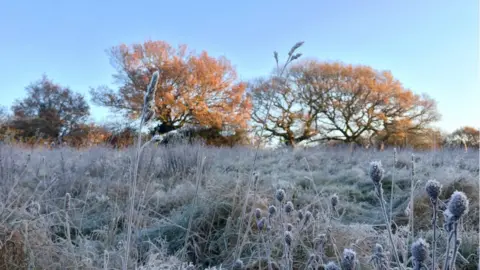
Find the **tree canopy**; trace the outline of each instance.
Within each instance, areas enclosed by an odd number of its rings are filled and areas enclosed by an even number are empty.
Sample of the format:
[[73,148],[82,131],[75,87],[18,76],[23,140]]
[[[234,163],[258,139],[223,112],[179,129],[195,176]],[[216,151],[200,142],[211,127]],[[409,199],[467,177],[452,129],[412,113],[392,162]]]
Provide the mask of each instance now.
[[[288,145],[292,145],[307,140],[331,140],[361,143],[377,141],[386,142],[391,136],[421,130],[439,119],[435,101],[426,95],[419,95],[406,88],[388,71],[378,71],[368,66],[358,65],[349,65],[339,62],[321,62],[314,60],[305,60],[291,66],[288,71],[284,83],[277,83],[273,86],[267,82],[275,80],[263,80],[259,83],[252,84],[251,90],[254,107],[252,114],[252,120],[259,126],[264,126],[269,136],[278,137]],[[268,109],[265,102],[267,98],[272,98],[273,102],[266,123],[263,123],[263,115]]]
[[199,54],[188,52],[185,44],[175,48],[163,41],[147,41],[142,44],[135,44],[128,46],[124,44],[110,48],[109,55],[117,72],[114,76],[118,89],[114,90],[104,86],[91,90],[92,102],[121,112],[132,120],[138,118],[141,111],[144,94],[153,72],[160,71],[157,93],[155,99],[155,116],[160,125],[157,130],[162,133],[177,129],[187,124],[218,128],[246,128],[250,115],[251,104],[245,94],[246,84],[238,81],[235,70],[227,59],[222,57],[216,58],[209,56],[206,51]]
[[69,88],[55,83],[44,74],[41,79],[31,84],[26,87],[27,95],[24,99],[16,100],[12,106],[13,116],[12,127],[22,133],[26,137],[34,136],[35,134],[42,133],[45,137],[54,138],[54,139],[63,137],[79,125],[85,122],[89,114],[89,106],[83,96],[74,92]]

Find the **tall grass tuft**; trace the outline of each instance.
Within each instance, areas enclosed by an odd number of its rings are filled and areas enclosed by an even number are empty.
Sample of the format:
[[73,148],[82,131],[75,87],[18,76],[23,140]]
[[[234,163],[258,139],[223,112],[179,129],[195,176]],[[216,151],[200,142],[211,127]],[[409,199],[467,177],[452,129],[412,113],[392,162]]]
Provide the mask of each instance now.
[[127,226],[127,237],[125,251],[125,255],[123,267],[123,270],[127,270],[130,254],[130,250],[132,235],[132,229],[134,221],[134,217],[135,199],[139,165],[140,161],[140,156],[142,148],[142,131],[143,125],[154,118],[155,114],[155,96],[157,88],[159,77],[159,71],[155,71],[149,84],[144,98],[144,102],[140,119],[136,149],[136,153],[134,162],[135,166],[133,169],[133,175],[131,184],[129,192],[129,206]]

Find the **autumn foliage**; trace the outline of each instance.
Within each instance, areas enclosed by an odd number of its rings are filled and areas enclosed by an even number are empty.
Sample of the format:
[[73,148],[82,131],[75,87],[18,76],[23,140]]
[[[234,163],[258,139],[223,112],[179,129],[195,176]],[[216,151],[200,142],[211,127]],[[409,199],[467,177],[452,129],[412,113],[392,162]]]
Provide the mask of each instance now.
[[[352,142],[364,144],[378,142],[386,142],[394,136],[404,136],[405,134],[421,130],[439,119],[434,100],[425,95],[418,95],[407,89],[387,71],[378,71],[368,66],[350,65],[338,62],[329,63],[312,60],[306,60],[293,65],[289,70],[286,82],[281,84],[271,78],[252,85],[251,92],[254,105],[252,116],[253,121],[260,127],[264,126],[269,136],[281,138],[287,145],[294,145],[303,141],[340,141],[348,143]],[[262,122],[267,109],[267,98],[272,98],[272,103],[266,123]]]
[[[92,102],[124,116],[131,124],[140,117],[148,83],[154,72],[159,71],[158,85],[153,105],[155,118],[148,124],[149,132],[144,132],[143,137],[167,133],[187,127],[196,127],[195,132],[187,132],[192,140],[202,139],[207,145],[228,146],[275,142],[293,147],[303,143],[354,144],[382,149],[386,146],[409,147],[428,149],[449,146],[469,148],[479,146],[478,129],[471,127],[462,127],[448,136],[432,126],[441,117],[437,109],[435,100],[425,94],[418,94],[407,88],[389,71],[381,71],[365,65],[353,65],[340,62],[324,62],[312,59],[298,60],[303,54],[295,52],[304,42],[297,43],[289,53],[289,57],[284,64],[279,63],[278,53],[273,53],[279,72],[246,82],[238,80],[235,69],[225,57],[213,57],[206,52],[197,53],[188,50],[186,44],[175,47],[164,41],[148,41],[129,45],[123,44],[111,48],[107,52],[116,71],[113,75],[115,88],[101,86],[90,90]],[[32,83],[26,87],[27,95],[24,99],[16,101],[11,108],[13,115],[8,117],[5,110],[0,110],[0,136],[4,141],[7,137],[23,143],[61,143],[76,147],[85,147],[102,144],[117,147],[131,146],[139,131],[134,128],[108,128],[87,122],[90,107],[83,97],[69,88],[55,83],[44,75],[41,80]]]
[[91,91],[95,103],[123,112],[129,118],[138,119],[146,89],[153,72],[157,70],[161,70],[155,102],[155,111],[156,119],[163,128],[161,130],[168,131],[175,130],[187,124],[192,124],[207,127],[237,129],[245,129],[250,116],[250,102],[245,94],[246,84],[237,81],[237,76],[235,70],[225,58],[214,58],[203,52],[197,55],[192,52],[187,52],[187,47],[183,45],[175,48],[163,41],[147,41],[142,44],[122,45],[113,48],[108,52],[117,71],[114,77],[120,87],[115,91],[106,87],[100,87]]

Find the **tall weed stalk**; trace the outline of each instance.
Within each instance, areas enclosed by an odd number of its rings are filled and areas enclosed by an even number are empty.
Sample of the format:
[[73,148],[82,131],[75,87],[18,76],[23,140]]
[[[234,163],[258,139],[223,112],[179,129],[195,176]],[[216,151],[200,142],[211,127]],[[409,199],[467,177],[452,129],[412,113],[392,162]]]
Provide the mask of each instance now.
[[132,239],[132,229],[134,220],[135,198],[137,184],[138,172],[142,149],[142,129],[144,125],[149,121],[154,118],[155,112],[155,95],[157,87],[159,76],[159,71],[154,72],[151,80],[148,86],[146,93],[144,97],[144,102],[142,112],[140,118],[140,122],[139,126],[137,143],[135,156],[132,180],[129,192],[129,205],[127,227],[127,238],[125,250],[125,256],[124,261],[123,270],[127,270],[130,252],[130,248]]

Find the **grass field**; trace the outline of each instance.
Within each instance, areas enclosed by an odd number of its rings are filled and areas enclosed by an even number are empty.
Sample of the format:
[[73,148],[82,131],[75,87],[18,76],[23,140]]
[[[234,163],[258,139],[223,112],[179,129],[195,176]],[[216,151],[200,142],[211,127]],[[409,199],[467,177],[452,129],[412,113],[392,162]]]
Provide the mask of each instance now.
[[[461,150],[427,152],[399,151],[394,165],[393,148],[384,151],[358,150],[351,152],[349,148],[324,148],[263,150],[259,152],[254,175],[252,175],[254,151],[246,148],[220,149],[194,145],[170,147],[148,147],[144,150],[138,172],[138,184],[135,200],[133,239],[128,269],[214,269],[231,269],[238,266],[240,259],[246,269],[272,269],[292,265],[296,270],[333,261],[340,266],[345,248],[354,251],[358,269],[376,269],[370,262],[377,243],[383,246],[385,260],[395,262],[380,204],[368,172],[370,161],[380,160],[386,173],[382,182],[388,217],[392,206],[394,241],[402,262],[409,260],[411,241],[423,236],[429,243],[432,238],[432,207],[425,191],[426,180],[435,179],[443,185],[440,200],[445,201],[455,190],[464,191],[469,200],[468,212],[460,224],[460,243],[457,269],[477,269],[479,234],[479,153],[475,149],[467,153]],[[1,228],[0,269],[121,269],[125,259],[126,225],[134,149],[114,150],[100,147],[82,150],[66,148],[55,149],[26,149],[3,144],[0,148],[0,208]],[[442,229],[443,215],[439,213],[438,259],[445,255],[446,234]],[[408,207],[413,193],[414,237],[410,233]],[[280,188],[286,193],[281,203],[275,196]],[[414,164],[414,188],[412,192],[412,152]],[[269,215],[269,206],[275,206],[275,214]]]

